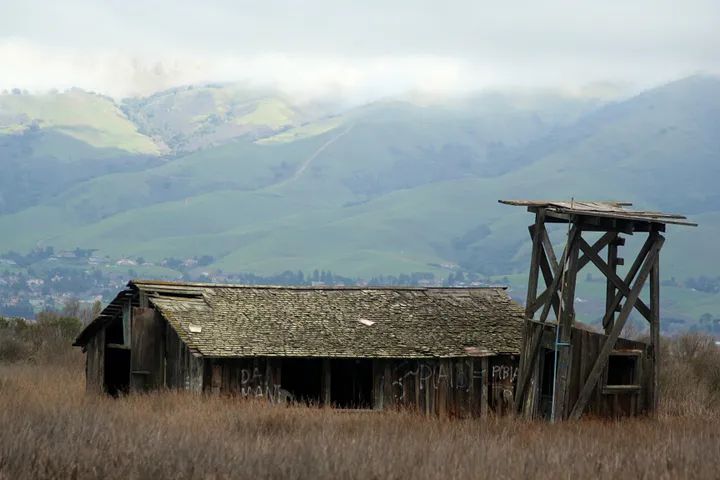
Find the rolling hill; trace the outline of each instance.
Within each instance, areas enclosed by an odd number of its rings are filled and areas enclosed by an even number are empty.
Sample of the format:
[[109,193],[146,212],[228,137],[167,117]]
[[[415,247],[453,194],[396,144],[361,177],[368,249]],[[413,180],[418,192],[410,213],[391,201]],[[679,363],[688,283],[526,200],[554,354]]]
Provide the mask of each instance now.
[[[572,198],[633,201],[637,207],[690,214],[701,223],[701,229],[670,229],[662,276],[716,275],[720,268],[720,256],[714,255],[712,233],[720,229],[720,199],[714,185],[720,171],[720,79],[698,75],[619,100],[552,93],[532,94],[494,92],[459,100],[388,99],[352,109],[326,104],[297,105],[275,92],[253,92],[234,85],[174,89],[141,99],[127,99],[119,103],[79,91],[56,103],[52,96],[12,95],[0,96],[6,119],[0,135],[0,162],[8,173],[0,183],[0,251],[26,251],[38,244],[61,248],[94,248],[113,257],[142,257],[155,262],[167,257],[214,256],[213,268],[261,273],[322,268],[352,276],[433,270],[429,265],[449,262],[490,275],[522,274],[527,264],[527,213],[496,203],[499,198]],[[107,132],[94,138],[76,132]],[[62,103],[78,97],[78,106]]]

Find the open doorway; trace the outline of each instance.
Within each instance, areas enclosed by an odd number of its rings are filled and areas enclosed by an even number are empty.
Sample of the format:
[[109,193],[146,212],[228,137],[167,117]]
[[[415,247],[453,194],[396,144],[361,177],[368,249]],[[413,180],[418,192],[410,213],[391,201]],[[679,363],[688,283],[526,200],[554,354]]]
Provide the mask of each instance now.
[[330,361],[331,379],[330,385],[331,387],[331,403],[337,408],[360,409],[368,409],[372,408],[372,361],[369,359],[333,359]]
[[105,389],[108,394],[115,397],[121,394],[126,394],[129,392],[130,376],[130,349],[107,348],[105,355]]
[[122,321],[119,317],[106,327],[106,340],[104,360],[104,387],[106,392],[110,395],[116,397],[120,394],[126,394],[129,392],[131,361],[130,355],[131,350],[124,345],[124,337]]
[[322,359],[318,358],[283,358],[281,362],[281,387],[290,393],[295,401],[310,404],[320,404],[322,387]]
[[542,369],[540,376],[540,396],[539,413],[542,419],[550,420],[552,407],[552,398],[554,386],[555,360],[555,350],[551,349],[543,348]]

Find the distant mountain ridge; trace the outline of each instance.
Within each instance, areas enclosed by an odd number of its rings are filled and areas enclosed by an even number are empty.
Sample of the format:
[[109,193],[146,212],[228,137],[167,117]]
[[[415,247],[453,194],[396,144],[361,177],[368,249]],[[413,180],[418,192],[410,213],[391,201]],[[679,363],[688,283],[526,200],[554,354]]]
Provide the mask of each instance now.
[[101,254],[158,261],[167,257],[214,256],[212,268],[268,274],[287,269],[325,268],[354,276],[432,270],[429,264],[454,263],[490,275],[522,273],[527,265],[527,215],[497,204],[499,198],[579,198],[595,200],[630,200],[643,209],[658,209],[696,215],[702,229],[670,232],[663,275],[718,274],[720,258],[705,237],[720,229],[720,198],[715,185],[720,168],[720,78],[696,75],[625,99],[611,100],[601,88],[596,96],[494,92],[446,102],[416,99],[389,99],[354,108],[320,102],[297,105],[275,91],[250,91],[232,84],[177,88],[147,97],[119,101],[79,90],[42,96],[16,94],[0,95],[0,162],[5,172],[0,181],[0,251],[27,251],[39,243],[60,248],[97,248]]

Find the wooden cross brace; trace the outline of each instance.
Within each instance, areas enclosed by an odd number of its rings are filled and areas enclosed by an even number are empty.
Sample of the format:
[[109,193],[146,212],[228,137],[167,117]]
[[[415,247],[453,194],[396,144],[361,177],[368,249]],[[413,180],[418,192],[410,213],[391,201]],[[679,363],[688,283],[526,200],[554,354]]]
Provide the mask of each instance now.
[[[627,296],[627,300],[620,313],[610,334],[604,344],[570,414],[569,418],[576,421],[582,414],[592,392],[595,387],[621,332],[633,308],[651,271],[658,261],[660,251],[665,239],[656,232],[652,232],[636,261],[634,267],[642,262],[642,266],[632,288]],[[628,275],[627,283],[637,272],[637,268],[632,268]],[[615,299],[617,302],[623,292],[619,292]],[[646,254],[643,262],[641,255],[644,251]]]
[[[577,270],[578,272],[589,263],[592,262],[598,265],[597,260],[606,267],[608,266],[598,255],[616,236],[616,232],[607,232],[597,241],[590,247],[585,240],[580,237],[580,247],[584,254],[578,259]],[[548,288],[540,294],[529,308],[531,313],[531,317],[547,302],[547,298],[550,293],[550,285],[553,279],[549,283],[547,277],[544,275]],[[545,229],[543,228],[544,233],[541,237],[546,254],[553,259],[555,258],[552,245]],[[553,270],[562,273],[561,269],[557,268],[557,260],[555,260]],[[619,286],[617,288],[626,294],[630,291],[625,284],[626,291]],[[618,282],[622,283],[622,280],[618,278],[610,280],[614,283]],[[529,228],[534,231],[534,225]],[[606,270],[613,273],[608,267]],[[602,271],[603,267],[597,266]],[[541,258],[541,269],[542,267],[542,256]],[[647,312],[649,316],[649,308]]]

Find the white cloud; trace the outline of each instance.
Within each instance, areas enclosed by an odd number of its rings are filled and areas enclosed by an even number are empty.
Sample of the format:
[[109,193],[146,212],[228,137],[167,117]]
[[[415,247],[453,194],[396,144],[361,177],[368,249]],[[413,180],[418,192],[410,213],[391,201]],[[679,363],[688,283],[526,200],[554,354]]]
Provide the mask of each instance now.
[[720,3],[715,0],[686,0],[680,4],[671,0],[564,0],[497,2],[474,0],[436,2],[428,0],[364,1],[351,6],[331,0],[243,2],[212,0],[200,3],[187,0],[108,0],[100,3],[88,0],[0,2],[0,88],[44,89],[77,86],[114,95],[145,94],[175,85],[208,81],[244,81],[282,88],[296,94],[313,95],[330,92],[362,98],[389,95],[410,89],[443,93],[458,93],[491,85],[568,86],[597,81],[631,81],[645,86],[701,71],[717,72],[720,67]]

